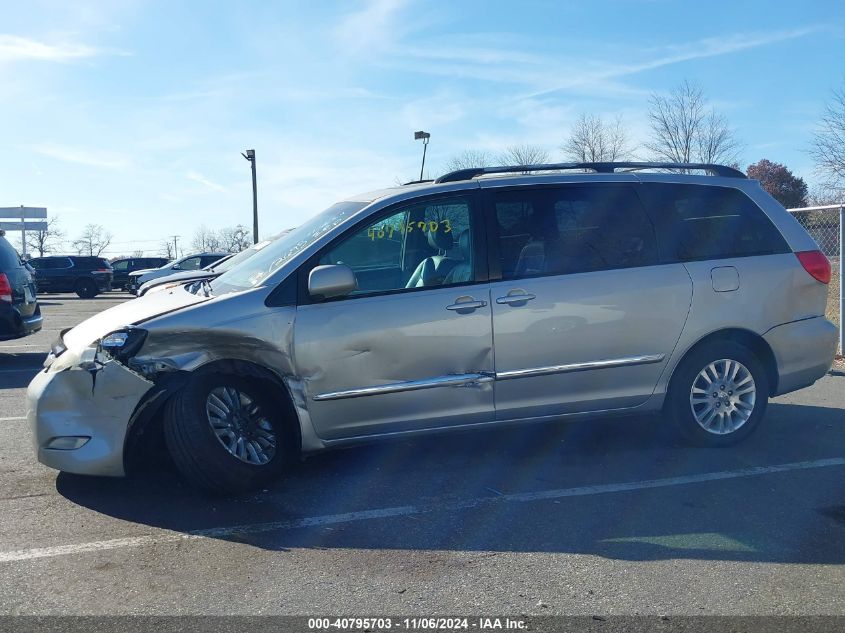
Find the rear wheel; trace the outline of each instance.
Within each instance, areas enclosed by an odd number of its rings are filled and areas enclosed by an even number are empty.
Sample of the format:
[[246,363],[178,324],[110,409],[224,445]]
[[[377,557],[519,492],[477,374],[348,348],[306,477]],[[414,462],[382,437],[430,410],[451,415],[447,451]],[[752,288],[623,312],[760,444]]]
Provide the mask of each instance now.
[[95,283],[92,279],[83,278],[78,280],[75,285],[75,292],[80,298],[87,299],[94,298],[97,294],[97,287]]
[[667,402],[667,409],[677,428],[684,437],[695,444],[705,446],[723,446],[737,443],[752,433],[760,423],[765,412],[769,395],[769,384],[767,374],[761,361],[747,347],[731,341],[716,341],[694,351],[680,363],[671,381]]
[[200,374],[191,378],[188,384],[171,398],[166,407],[164,429],[167,446],[179,471],[191,484],[214,494],[236,494],[254,489],[277,477],[292,460],[295,444],[286,422],[280,414],[280,408],[256,383],[239,376],[219,374]]

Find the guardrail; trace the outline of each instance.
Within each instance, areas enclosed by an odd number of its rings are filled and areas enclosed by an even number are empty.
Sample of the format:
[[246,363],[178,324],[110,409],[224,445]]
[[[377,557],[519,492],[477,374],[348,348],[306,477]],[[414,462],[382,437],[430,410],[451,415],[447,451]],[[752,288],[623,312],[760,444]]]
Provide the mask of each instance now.
[[845,241],[845,202],[840,204],[788,209],[804,227],[816,241],[820,248],[831,261],[833,276],[831,287],[832,296],[829,301],[828,318],[836,322],[839,327],[839,353],[845,352],[845,330],[843,330],[843,304],[845,304],[845,285],[842,280],[845,275],[845,259],[842,255],[842,246]]

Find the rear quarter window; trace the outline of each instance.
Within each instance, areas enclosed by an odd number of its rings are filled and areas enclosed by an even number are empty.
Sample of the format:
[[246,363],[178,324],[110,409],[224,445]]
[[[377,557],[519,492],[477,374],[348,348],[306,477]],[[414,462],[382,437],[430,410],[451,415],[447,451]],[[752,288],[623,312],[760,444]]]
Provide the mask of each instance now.
[[744,193],[738,189],[708,185],[684,185],[657,183],[647,183],[642,186],[644,201],[656,224],[661,257],[669,261],[690,261],[774,254],[790,252],[786,241],[765,213]]

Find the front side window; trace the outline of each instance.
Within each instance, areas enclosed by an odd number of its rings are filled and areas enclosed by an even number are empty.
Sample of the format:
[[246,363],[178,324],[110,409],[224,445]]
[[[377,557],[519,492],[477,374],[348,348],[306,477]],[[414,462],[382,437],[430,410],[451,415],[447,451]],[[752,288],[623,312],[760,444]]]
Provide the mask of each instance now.
[[119,272],[124,272],[128,269],[129,265],[129,260],[124,260],[116,262],[112,265],[114,271]]
[[416,288],[446,286],[472,282],[475,278],[473,238],[473,215],[469,198],[457,197],[412,204],[393,211],[343,237],[320,255],[318,261],[319,265],[344,264],[352,268],[358,282],[358,289],[354,294],[366,294]]
[[179,264],[179,268],[182,270],[196,270],[200,268],[201,262],[201,257],[192,257],[186,259]]
[[611,186],[569,186],[556,188],[534,188],[496,192],[491,195],[498,228],[498,249],[502,278],[506,279],[575,273],[651,265],[658,262],[654,228],[632,188]]
[[762,210],[740,190],[726,187],[661,183],[648,183],[643,185],[644,197],[657,225],[663,257],[673,261],[687,261],[783,253],[789,250],[784,239]]

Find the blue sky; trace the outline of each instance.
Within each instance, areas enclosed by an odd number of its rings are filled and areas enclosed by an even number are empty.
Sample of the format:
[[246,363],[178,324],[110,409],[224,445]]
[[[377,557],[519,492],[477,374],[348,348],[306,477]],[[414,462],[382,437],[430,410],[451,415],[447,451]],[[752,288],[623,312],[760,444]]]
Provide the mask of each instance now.
[[743,166],[764,157],[783,163],[812,182],[812,162],[807,153],[810,137],[831,89],[845,82],[845,5],[841,2],[671,2],[667,0],[605,0],[601,2],[368,0],[341,2],[192,2],[3,0],[0,10],[0,206],[47,206],[73,239],[87,222],[101,223],[115,235],[110,256],[140,249],[157,252],[164,237],[178,233],[188,243],[199,222],[213,228],[251,222],[250,167],[238,152],[252,146],[258,154],[260,224],[265,235],[297,224],[341,197],[418,176],[421,146],[413,141],[414,129],[432,132],[426,171],[437,176],[450,156],[466,148],[496,152],[513,143],[541,144],[556,158],[573,122],[583,112],[621,117],[635,143],[649,133],[645,113],[650,92],[664,93],[686,78],[698,83],[728,120],[743,143]]

